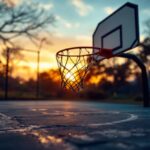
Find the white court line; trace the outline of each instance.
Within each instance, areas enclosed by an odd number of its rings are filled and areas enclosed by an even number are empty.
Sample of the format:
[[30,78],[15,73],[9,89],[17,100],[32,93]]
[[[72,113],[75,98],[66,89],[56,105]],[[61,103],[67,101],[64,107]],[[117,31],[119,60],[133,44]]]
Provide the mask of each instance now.
[[[10,119],[12,118],[4,114],[0,113],[1,118],[2,120],[0,121],[0,125],[2,129],[9,131],[23,131],[37,129],[42,127],[44,126],[36,126],[30,125],[27,127],[19,127],[19,122],[17,122]],[[137,115],[126,113],[130,116],[128,118],[116,121],[101,123],[95,123],[86,125],[86,126],[90,127],[97,127],[107,125],[111,125],[118,124],[126,122],[134,121],[134,120],[138,119],[138,116]],[[11,124],[16,125],[16,129],[10,129],[12,128],[4,129],[6,128],[8,123],[9,123],[9,125]],[[85,125],[79,125],[81,126],[85,126]],[[4,126],[1,126],[2,125]]]
[[102,123],[88,124],[89,127],[95,127],[107,125],[112,125],[121,123],[128,122],[138,119],[138,116],[133,114],[128,114],[130,115],[129,118],[128,118],[121,120],[109,122],[103,123]]

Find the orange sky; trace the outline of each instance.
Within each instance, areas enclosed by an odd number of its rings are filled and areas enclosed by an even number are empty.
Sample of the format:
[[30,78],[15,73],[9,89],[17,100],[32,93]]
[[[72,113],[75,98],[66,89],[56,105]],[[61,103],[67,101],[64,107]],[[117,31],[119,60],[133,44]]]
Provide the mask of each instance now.
[[[43,45],[40,51],[40,72],[49,70],[50,69],[54,68],[58,68],[56,59],[56,55],[57,51],[68,47],[79,46],[79,45],[84,46],[91,45],[91,41],[89,38],[85,37],[77,37],[79,38],[71,37],[64,37],[60,35],[54,35],[52,34],[50,38],[50,40],[52,44],[48,44],[48,45],[43,43]],[[20,51],[23,56],[23,58],[14,57],[13,60],[13,67],[15,68],[12,74],[15,77],[20,77],[26,79],[31,78],[29,77],[36,78],[37,62],[37,53],[27,52],[23,50]],[[28,49],[35,50],[35,51],[39,49],[35,47],[35,46],[26,39],[22,38],[18,38],[17,41],[23,48]],[[3,61],[5,62],[4,59]]]

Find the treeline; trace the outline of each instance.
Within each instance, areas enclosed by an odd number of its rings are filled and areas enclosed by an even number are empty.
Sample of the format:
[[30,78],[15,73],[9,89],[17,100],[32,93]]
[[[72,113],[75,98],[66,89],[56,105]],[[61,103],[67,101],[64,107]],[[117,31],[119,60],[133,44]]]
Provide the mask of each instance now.
[[[104,67],[103,65],[93,66],[87,75],[87,76],[84,82],[85,86],[83,90],[78,93],[75,93],[70,90],[65,90],[61,89],[61,81],[59,71],[57,70],[52,69],[46,72],[40,73],[39,76],[39,89],[38,91],[39,99],[77,99],[75,98],[82,99],[88,99],[99,100],[111,98],[126,98],[133,97],[136,99],[141,97],[142,86],[141,85],[141,75],[139,71],[135,72],[137,73],[131,73],[134,71],[129,66],[133,63],[129,61],[128,61],[123,64],[114,67],[112,66]],[[14,78],[10,76],[9,75],[8,86],[8,98],[11,99],[36,99],[37,93],[37,81],[33,79],[30,79],[26,81],[22,81],[22,79],[20,78]],[[0,73],[0,87],[1,99],[5,98],[4,97],[5,87],[5,78],[4,74]],[[93,78],[101,78],[95,82],[93,82]],[[131,76],[132,80],[128,80]]]

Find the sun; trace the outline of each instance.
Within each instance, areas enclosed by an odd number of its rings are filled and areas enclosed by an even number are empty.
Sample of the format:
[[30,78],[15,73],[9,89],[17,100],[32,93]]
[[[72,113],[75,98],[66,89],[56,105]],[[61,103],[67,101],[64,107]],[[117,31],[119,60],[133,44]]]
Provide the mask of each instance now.
[[69,74],[68,72],[65,76],[65,78],[70,81],[75,81],[76,80],[74,74],[69,72]]

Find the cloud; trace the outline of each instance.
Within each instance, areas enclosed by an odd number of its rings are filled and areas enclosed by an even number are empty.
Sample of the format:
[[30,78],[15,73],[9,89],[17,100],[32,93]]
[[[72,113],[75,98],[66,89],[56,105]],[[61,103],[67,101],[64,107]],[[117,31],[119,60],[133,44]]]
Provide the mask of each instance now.
[[62,25],[66,28],[72,28],[72,24],[66,20],[61,17],[62,16],[57,15],[56,17],[55,15],[56,20],[60,22],[62,24],[64,24]]
[[143,13],[146,15],[149,15],[150,17],[150,9],[143,9],[142,12]]
[[54,35],[56,36],[54,37],[63,38],[65,37],[63,33],[55,31],[53,34]]
[[0,0],[1,1],[5,3],[6,4],[8,5],[6,6],[13,7],[21,3],[23,1],[21,0]]
[[114,9],[111,7],[105,7],[104,10],[105,13],[109,15],[114,12]]
[[75,36],[74,35],[70,36],[59,37],[55,35],[54,35],[52,39],[52,41],[54,44],[50,46],[50,52],[53,53],[54,57],[57,51],[62,49],[71,47],[84,46],[90,46],[91,44],[92,38],[88,40],[89,39],[85,37],[85,39],[81,37],[82,38],[78,37],[78,38]]
[[75,6],[76,12],[81,16],[85,16],[91,11],[92,11],[93,8],[89,5],[87,4],[82,0],[72,0],[72,5]]
[[[33,5],[32,1],[20,0],[0,0],[1,1],[2,1],[6,4],[8,5],[6,6],[12,7],[16,6],[20,4],[24,4],[22,3],[29,5]],[[49,10],[53,8],[55,6],[51,3],[46,4],[42,3],[40,3],[39,2],[38,7],[45,10]]]
[[49,10],[53,8],[55,6],[51,3],[47,4],[44,4],[40,3],[39,6],[39,8],[46,9],[44,10]]
[[83,35],[80,35],[76,36],[76,39],[80,41],[87,41],[85,42],[89,41],[87,42],[91,41],[91,37],[89,36]]
[[64,27],[70,29],[75,28],[79,28],[80,27],[80,23],[72,23],[62,18],[62,17],[58,15],[54,17],[56,17],[56,21],[57,20],[62,24],[63,24]]

